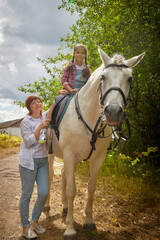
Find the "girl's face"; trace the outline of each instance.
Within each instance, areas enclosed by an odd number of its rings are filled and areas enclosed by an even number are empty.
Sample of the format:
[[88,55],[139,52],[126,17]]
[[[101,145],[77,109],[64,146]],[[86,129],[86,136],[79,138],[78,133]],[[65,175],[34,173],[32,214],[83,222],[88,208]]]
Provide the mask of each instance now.
[[82,63],[86,56],[85,49],[83,47],[79,47],[73,54],[73,55],[75,58],[75,62],[81,62]]
[[32,112],[32,114],[34,113],[38,113],[36,112],[40,113],[42,110],[42,103],[39,99],[35,99],[31,102],[30,107],[30,108]]

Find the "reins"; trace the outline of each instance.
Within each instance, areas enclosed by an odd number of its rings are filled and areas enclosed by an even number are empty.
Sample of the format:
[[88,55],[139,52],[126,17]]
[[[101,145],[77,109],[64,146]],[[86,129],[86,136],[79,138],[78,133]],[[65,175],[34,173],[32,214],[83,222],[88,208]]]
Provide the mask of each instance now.
[[[88,129],[91,134],[91,138],[89,134],[90,140],[91,150],[88,156],[84,161],[88,160],[91,156],[94,150],[96,150],[95,145],[97,138],[107,138],[116,132],[118,134],[119,134],[118,138],[116,138],[116,143],[114,147],[114,148],[117,146],[121,139],[126,140],[130,138],[131,133],[130,129],[130,125],[127,117],[125,113],[124,112],[122,121],[118,127],[117,125],[115,129],[112,128],[112,132],[108,136],[104,136],[104,131],[107,125],[106,123],[104,126],[102,120],[103,114],[102,112],[98,119],[93,130],[91,129],[84,119],[82,115],[81,110],[79,105],[78,96],[78,91],[75,96],[75,107],[78,117],[83,123],[86,128],[88,134]],[[99,90],[100,88],[100,102],[102,106],[104,105],[104,101],[109,92],[110,92],[113,90],[119,91],[123,99],[124,103],[124,108],[126,108],[128,104],[129,97],[129,95],[127,101],[126,99],[123,92],[120,88],[116,87],[113,87],[107,90],[103,97],[102,94],[102,78],[100,84]],[[112,67],[129,68],[127,65],[121,64],[120,65],[116,64],[110,64],[105,67],[105,68]],[[126,125],[128,129],[128,137],[122,130],[122,125],[125,120]],[[98,129],[98,127],[100,123],[100,127]]]
[[[93,150],[96,150],[95,145],[96,141],[98,137],[105,138],[110,136],[111,134],[107,136],[104,136],[104,130],[107,124],[106,123],[103,127],[102,125],[102,123],[98,129],[98,127],[100,123],[103,116],[103,114],[101,114],[97,121],[93,130],[91,129],[84,119],[81,112],[78,99],[78,91],[75,96],[75,108],[78,116],[78,120],[79,118],[83,123],[86,128],[87,132],[89,130],[92,135],[91,137],[89,136],[90,138],[91,150],[87,158],[83,160],[85,161],[89,159],[93,152]],[[100,134],[103,134],[103,136],[100,136]]]

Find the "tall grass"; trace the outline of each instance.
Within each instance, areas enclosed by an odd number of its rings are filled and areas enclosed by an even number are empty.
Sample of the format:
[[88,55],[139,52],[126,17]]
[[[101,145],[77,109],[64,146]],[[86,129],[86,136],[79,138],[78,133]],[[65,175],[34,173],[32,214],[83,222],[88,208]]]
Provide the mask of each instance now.
[[17,136],[10,136],[5,133],[4,134],[0,134],[0,149],[12,148],[13,147],[20,146],[21,142],[22,142],[22,138]]
[[[116,150],[107,154],[106,158],[102,167],[99,172],[98,180],[98,184],[101,188],[101,189],[114,191],[114,193],[123,197],[130,199],[135,199],[140,201],[157,202],[160,200],[160,167],[152,165],[150,160],[148,162],[149,154],[157,151],[154,147],[141,154],[135,153],[135,158],[132,158],[124,154],[120,153]],[[76,172],[86,178],[89,176],[89,172],[90,162],[81,162],[76,167]]]

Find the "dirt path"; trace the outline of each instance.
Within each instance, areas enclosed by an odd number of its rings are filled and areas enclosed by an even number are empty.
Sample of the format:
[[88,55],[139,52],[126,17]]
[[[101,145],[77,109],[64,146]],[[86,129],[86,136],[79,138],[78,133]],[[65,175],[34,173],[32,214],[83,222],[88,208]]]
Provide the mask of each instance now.
[[[95,195],[94,210],[94,216],[97,227],[97,231],[92,231],[90,232],[83,229],[84,217],[85,216],[84,211],[87,195],[87,182],[83,182],[76,176],[77,188],[77,195],[75,199],[74,207],[75,227],[78,233],[76,239],[77,240],[160,240],[160,210],[156,207],[143,205],[136,207],[128,200],[121,199],[115,195],[113,191],[110,189],[103,191],[98,188]],[[20,223],[19,212],[19,200],[21,192],[21,187],[18,169],[18,154],[15,154],[6,158],[0,159],[0,235],[0,240],[23,240]],[[63,233],[65,229],[65,223],[62,218],[61,189],[61,176],[60,174],[61,162],[55,162],[55,176],[52,184],[51,195],[51,216],[47,221],[42,213],[40,220],[41,224],[46,228],[47,232],[37,238],[39,239],[48,240],[63,240]],[[31,201],[31,207],[32,207],[36,197],[36,188]]]

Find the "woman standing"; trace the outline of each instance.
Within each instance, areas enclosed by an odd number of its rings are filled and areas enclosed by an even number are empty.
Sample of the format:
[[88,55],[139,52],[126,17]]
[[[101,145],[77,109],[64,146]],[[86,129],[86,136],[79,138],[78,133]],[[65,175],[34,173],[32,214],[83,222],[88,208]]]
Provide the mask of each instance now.
[[[23,236],[28,239],[32,239],[37,237],[37,233],[40,234],[45,232],[45,230],[38,222],[40,216],[48,195],[49,189],[49,179],[48,160],[48,156],[46,142],[41,143],[39,140],[40,134],[49,126],[50,121],[46,119],[46,115],[50,115],[52,111],[53,106],[46,112],[42,115],[42,101],[40,97],[36,95],[32,95],[26,98],[25,105],[29,112],[23,120],[20,127],[23,140],[21,146],[19,158],[19,169],[21,178],[22,188],[22,193],[20,201],[20,212],[21,222],[23,229]],[[30,222],[29,218],[29,210],[30,200],[33,192],[35,180],[37,185],[37,198],[35,203],[33,209]]]

